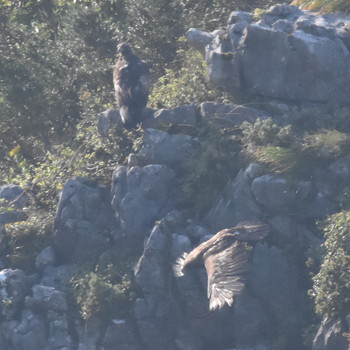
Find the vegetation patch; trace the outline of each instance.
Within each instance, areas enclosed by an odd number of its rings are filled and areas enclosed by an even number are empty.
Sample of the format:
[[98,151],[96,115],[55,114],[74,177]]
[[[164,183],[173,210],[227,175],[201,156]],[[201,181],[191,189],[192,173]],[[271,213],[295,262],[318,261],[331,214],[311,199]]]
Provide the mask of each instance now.
[[82,318],[86,320],[92,320],[100,322],[104,324],[114,318],[124,318],[130,316],[133,303],[138,293],[137,288],[133,280],[133,268],[137,260],[141,253],[142,247],[136,244],[125,247],[114,247],[102,254],[96,266],[91,269],[78,272],[71,282],[74,303],[77,307]]
[[207,101],[222,100],[222,93],[220,93],[211,87],[207,79],[206,65],[201,54],[193,49],[186,50],[188,51],[179,50],[177,54],[177,58],[171,67],[169,67],[165,70],[165,74],[154,84],[150,97],[150,103],[157,107],[165,107],[170,108],[179,106],[184,104],[197,103]]
[[350,13],[350,5],[348,1],[349,0],[294,0],[291,4],[305,9],[312,10],[319,10],[323,12],[341,12]]
[[39,252],[50,244],[52,240],[53,216],[48,215],[46,212],[36,212],[36,215],[32,215],[25,221],[5,225],[5,248],[7,265],[14,269],[18,268],[23,270],[27,273],[33,273],[36,271],[35,266],[35,259]]
[[316,312],[322,315],[333,315],[343,316],[349,313],[350,309],[350,242],[350,211],[343,211],[333,215],[325,222],[323,229],[326,240],[324,244],[325,254],[320,270],[313,278],[313,289],[309,292],[315,299],[315,306]]

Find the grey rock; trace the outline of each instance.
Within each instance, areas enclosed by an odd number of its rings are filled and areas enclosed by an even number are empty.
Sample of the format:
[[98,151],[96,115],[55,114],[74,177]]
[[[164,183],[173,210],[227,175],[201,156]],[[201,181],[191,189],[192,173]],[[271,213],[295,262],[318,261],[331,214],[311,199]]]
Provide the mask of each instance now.
[[333,319],[326,316],[322,321],[321,325],[313,341],[312,350],[348,350],[348,343],[343,334],[345,331],[345,327],[339,319]]
[[239,105],[234,105],[222,103],[207,102],[203,102],[200,106],[200,112],[202,116],[217,125],[224,127],[234,127],[239,125],[245,122],[253,123],[259,118],[266,118],[266,115],[262,112],[252,108]]
[[43,310],[52,310],[60,312],[68,312],[68,306],[65,294],[62,292],[55,289],[56,288],[40,285],[34,285],[32,288],[33,296],[27,296],[25,301],[25,305],[29,308]]
[[138,331],[134,324],[129,320],[113,320],[113,324],[109,326],[104,337],[102,344],[105,350],[114,350],[118,343],[118,350],[144,350],[144,347],[138,334]]
[[75,273],[75,268],[73,265],[63,264],[65,265],[52,266],[48,266],[44,271],[41,283],[42,286],[52,287],[56,290],[63,292],[69,292],[71,289],[70,282]]
[[56,261],[55,255],[54,251],[52,247],[46,247],[38,254],[35,261],[35,265],[38,271],[43,271],[46,267],[50,265],[54,265]]
[[286,4],[278,4],[271,7],[270,8],[263,16],[261,22],[265,24],[270,26],[280,19],[287,19],[291,21],[292,21],[299,17],[302,13],[303,12],[296,7],[297,6],[293,6]]
[[280,176],[271,174],[268,174],[254,179],[251,186],[251,190],[257,202],[261,204],[265,208],[267,212],[272,213],[289,213],[295,202],[296,195],[294,189],[291,187],[286,179]]
[[315,17],[303,16],[301,16],[295,23],[295,27],[297,30],[301,30],[305,32],[306,33],[316,36],[325,37],[333,39],[337,38],[336,37],[336,31],[334,27],[328,26],[324,24],[322,25],[318,25],[317,22],[315,24]]
[[58,260],[62,263],[71,263],[78,264],[86,262],[92,262],[97,261],[98,257],[106,250],[110,247],[110,237],[105,234],[106,230],[102,227],[84,220],[68,220],[65,225],[55,231],[54,241],[55,251],[57,252]]
[[14,329],[12,337],[13,346],[13,350],[44,350],[46,345],[47,341],[46,327],[45,322],[41,316],[37,315],[32,312],[28,310],[24,310],[22,314],[22,319],[18,326]]
[[293,32],[294,29],[292,23],[291,24],[288,20],[280,19],[273,24],[273,29],[281,31],[289,34]]
[[97,130],[100,135],[103,139],[107,137],[109,132],[113,127],[122,125],[121,116],[120,118],[119,110],[115,109],[109,109],[100,113],[98,116],[97,126]]
[[3,302],[0,307],[1,315],[6,319],[10,319],[18,314],[24,300],[25,296],[29,294],[30,289],[31,285],[31,280],[22,270],[16,269],[5,269],[0,271],[0,297]]
[[233,15],[232,23],[224,33],[219,32],[208,42],[213,35],[206,36],[204,32],[201,36],[209,39],[204,42],[192,35],[190,44],[205,54],[205,59],[208,67],[209,79],[214,85],[230,93],[236,100],[242,97],[262,96],[266,98],[292,102],[299,101],[317,103],[331,102],[348,104],[350,72],[348,68],[350,63],[349,39],[350,18],[336,22],[329,17],[306,13],[293,6],[287,5],[276,5],[265,13],[261,21],[249,23],[249,19],[241,20]]
[[4,199],[14,205],[16,209],[22,208],[28,205],[29,203],[29,198],[25,190],[20,187],[19,185],[9,184],[8,185],[4,185],[0,186],[0,199]]
[[58,260],[67,263],[79,263],[89,261],[94,261],[103,251],[109,247],[109,241],[110,237],[107,233],[111,233],[116,226],[113,210],[110,201],[110,190],[86,178],[74,178],[68,180],[61,193],[55,220],[54,247]]
[[210,33],[204,32],[194,28],[190,28],[186,33],[186,37],[190,44],[196,49],[204,55],[205,50],[205,46],[209,44],[215,37],[217,33],[216,32],[212,33]]
[[98,343],[101,338],[101,330],[98,324],[98,322],[91,320],[92,321],[85,323],[87,324],[78,324],[76,328],[77,328],[77,333],[79,341],[78,345],[77,350],[96,350],[97,346]]
[[160,225],[156,225],[153,229],[147,241],[142,255],[135,269],[135,277],[137,282],[142,288],[146,295],[153,294],[151,295],[165,293],[166,284],[165,277],[164,264],[162,264],[163,259],[163,255],[170,239],[161,229]]
[[49,310],[47,318],[48,318],[49,324],[48,335],[47,346],[44,350],[72,350],[76,349],[74,342],[70,333],[70,329],[68,320],[66,314],[62,313],[55,312],[51,310]]
[[280,249],[273,247],[269,247],[265,244],[257,244],[254,251],[249,282],[249,293],[258,297],[259,302],[262,304],[266,313],[271,318],[268,326],[271,338],[274,338],[279,333],[283,334],[284,328],[288,322],[284,315],[295,318],[301,326],[307,319],[311,309],[309,300],[305,291],[300,288],[298,282],[303,272],[299,270],[295,263],[293,263],[293,259]]
[[192,238],[193,240],[198,241],[203,238],[209,235],[210,235],[210,233],[207,229],[200,225],[194,222],[189,222],[186,228],[186,230],[188,234],[188,236]]
[[143,129],[151,128],[168,127],[176,125],[193,126],[196,124],[197,120],[196,106],[194,104],[190,105],[184,105],[176,108],[170,109],[161,109],[155,112],[153,118],[146,119],[142,124]]
[[[271,324],[271,320],[263,305],[257,298],[250,295],[246,292],[237,298],[234,308],[232,326],[232,331],[237,345],[242,346],[243,349],[247,349],[247,346],[251,346],[254,344],[262,343],[267,341],[266,336],[269,332],[268,326]],[[255,315],[252,319],[251,315]]]
[[339,208],[335,201],[333,200],[329,197],[321,193],[317,193],[317,194],[313,201],[311,202],[307,212],[307,217],[311,218],[315,220],[321,220],[325,219],[329,216],[339,211]]
[[329,167],[329,169],[332,175],[337,177],[340,180],[348,184],[350,180],[350,157],[346,156],[336,160]]
[[70,219],[75,220],[85,220],[95,224],[97,226],[105,227],[108,224],[112,225],[111,218],[113,217],[110,205],[109,188],[100,185],[96,182],[84,177],[76,177],[68,180],[64,186],[60,196],[55,222],[62,220],[66,221]]
[[340,26],[337,27],[337,32],[339,36],[344,43],[346,47],[350,50],[350,23],[346,23],[342,22]]
[[253,22],[253,16],[251,13],[243,11],[232,11],[229,17],[227,24],[230,25],[231,25],[238,22],[244,21],[249,23]]
[[251,190],[251,180],[248,176],[246,171],[241,170],[233,181],[229,182],[218,199],[213,205],[205,219],[205,222],[211,230],[216,232],[224,228],[236,226],[239,222],[248,221],[258,221],[262,214],[261,210],[256,202]]
[[190,155],[196,142],[192,136],[181,134],[169,134],[163,131],[154,129],[146,129],[142,139],[141,151],[140,149],[137,156],[139,160],[143,165],[152,164],[163,164],[175,169],[183,166]]
[[123,231],[140,236],[145,236],[148,232],[154,222],[166,214],[172,207],[172,185],[175,178],[175,172],[167,166],[154,164],[143,167],[134,167],[130,169],[123,167],[117,168],[113,176],[112,197],[112,204],[116,214],[119,223]]
[[154,310],[154,305],[147,303],[143,298],[137,298],[135,305],[135,313],[138,327],[141,337],[146,349],[159,350],[167,349],[171,350],[175,350],[175,348],[172,337],[172,332],[169,332],[169,324],[164,318],[166,312],[168,312],[166,304],[168,302],[158,300],[156,308]]

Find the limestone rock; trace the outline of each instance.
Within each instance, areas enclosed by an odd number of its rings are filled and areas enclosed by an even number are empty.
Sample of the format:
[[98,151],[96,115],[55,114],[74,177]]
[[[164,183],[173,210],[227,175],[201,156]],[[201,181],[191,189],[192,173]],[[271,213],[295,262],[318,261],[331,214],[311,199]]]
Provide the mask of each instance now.
[[228,92],[235,98],[255,95],[270,99],[277,99],[285,101],[334,102],[349,104],[350,82],[350,72],[348,68],[350,63],[349,40],[348,28],[350,27],[350,17],[335,21],[332,17],[315,13],[303,12],[294,6],[278,4],[272,7],[265,13],[260,21],[252,22],[251,16],[239,12],[231,14],[226,32],[204,33],[192,28],[187,34],[190,44],[200,52],[204,52],[211,82],[218,87]]
[[129,169],[122,167],[117,168],[113,176],[112,197],[112,204],[116,214],[117,219],[123,231],[129,233],[143,237],[147,234],[153,223],[167,213],[172,207],[172,186],[175,176],[174,171],[165,165],[153,164],[142,167],[133,167]]
[[146,129],[142,141],[141,150],[138,152],[137,157],[142,165],[155,164],[164,164],[174,169],[181,168],[190,154],[195,144],[195,140],[192,136],[181,134],[170,134],[161,130],[151,129]]

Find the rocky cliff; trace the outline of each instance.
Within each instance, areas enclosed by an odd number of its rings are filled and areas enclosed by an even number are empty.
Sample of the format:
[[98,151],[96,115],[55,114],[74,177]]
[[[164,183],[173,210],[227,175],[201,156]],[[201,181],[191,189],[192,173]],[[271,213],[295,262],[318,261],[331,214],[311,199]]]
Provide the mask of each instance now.
[[[129,155],[128,164],[115,169],[109,186],[84,178],[73,178],[67,181],[61,193],[54,225],[52,242],[37,255],[34,273],[30,275],[19,269],[10,269],[0,256],[0,349],[7,350],[112,350],[117,349],[140,350],[221,350],[225,349],[266,350],[279,349],[348,350],[349,345],[343,334],[349,331],[350,316],[317,319],[308,292],[312,285],[306,260],[318,261],[323,237],[316,223],[341,210],[338,197],[350,183],[350,158],[344,153],[321,154],[322,162],[308,165],[311,169],[307,176],[293,176],[289,173],[273,170],[263,162],[252,161],[250,157],[242,157],[243,149],[238,149],[236,158],[225,158],[223,163],[235,163],[233,167],[215,168],[215,161],[205,164],[202,174],[228,171],[219,192],[206,197],[212,185],[203,181],[192,193],[196,195],[184,204],[183,180],[187,173],[197,174],[198,150],[209,134],[192,132],[205,126],[223,135],[228,128],[236,130],[245,125],[266,120],[271,116],[280,128],[293,124],[300,126],[300,119],[295,119],[296,110],[300,115],[299,102],[347,102],[349,80],[348,21],[322,17],[301,11],[293,7],[278,5],[266,12],[258,23],[253,23],[253,15],[234,11],[230,17],[227,30],[208,34],[192,30],[188,34],[191,42],[205,54],[212,81],[235,96],[242,93],[298,102],[297,106],[276,102],[266,103],[264,110],[239,105],[219,104],[210,102],[154,111],[154,115],[143,123],[144,132],[137,151]],[[269,237],[255,246],[247,287],[232,306],[215,311],[209,311],[206,293],[206,276],[203,269],[183,277],[173,276],[172,266],[178,257],[223,228],[230,227],[247,220],[267,222],[273,228]],[[4,211],[0,217],[1,225],[26,219],[23,209],[29,201],[22,189],[13,185],[0,187],[0,196],[15,205],[15,211]],[[90,299],[98,297],[85,292],[94,288],[102,293],[99,300],[107,301],[98,317],[80,317],[72,301],[74,285],[78,289],[81,305],[95,305],[98,314],[102,307]],[[80,269],[90,266],[108,271],[112,265],[103,261],[113,261],[121,270],[99,285],[93,273],[86,283],[77,283],[75,277]],[[120,126],[118,110],[110,110],[100,114],[98,128],[101,137],[105,137],[112,125]],[[0,247],[6,252],[6,228],[0,230]],[[131,281],[125,279],[130,265],[133,271]],[[206,203],[197,203],[204,197]],[[130,294],[129,282],[133,284]],[[208,153],[217,151],[209,148]]]

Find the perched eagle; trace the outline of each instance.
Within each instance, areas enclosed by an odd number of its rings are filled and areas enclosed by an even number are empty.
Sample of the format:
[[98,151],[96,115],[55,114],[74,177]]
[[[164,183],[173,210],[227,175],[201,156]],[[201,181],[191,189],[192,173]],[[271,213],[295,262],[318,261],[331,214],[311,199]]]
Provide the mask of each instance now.
[[266,236],[270,229],[268,225],[263,223],[246,223],[246,222],[236,227],[222,230],[210,239],[194,249],[188,254],[183,254],[176,262],[173,267],[175,276],[179,277],[183,275],[187,268],[198,266],[204,262],[208,278],[207,294],[209,299],[209,306],[210,310],[223,307],[226,302],[231,307],[235,297],[244,289],[245,283],[249,269],[252,245],[247,242],[257,241],[262,239]]
[[123,123],[127,129],[133,128],[143,120],[144,111],[148,101],[150,73],[148,64],[144,61],[139,59],[128,44],[124,43],[118,45],[117,52],[121,55],[114,68],[113,80],[116,98],[119,108],[120,115]]

